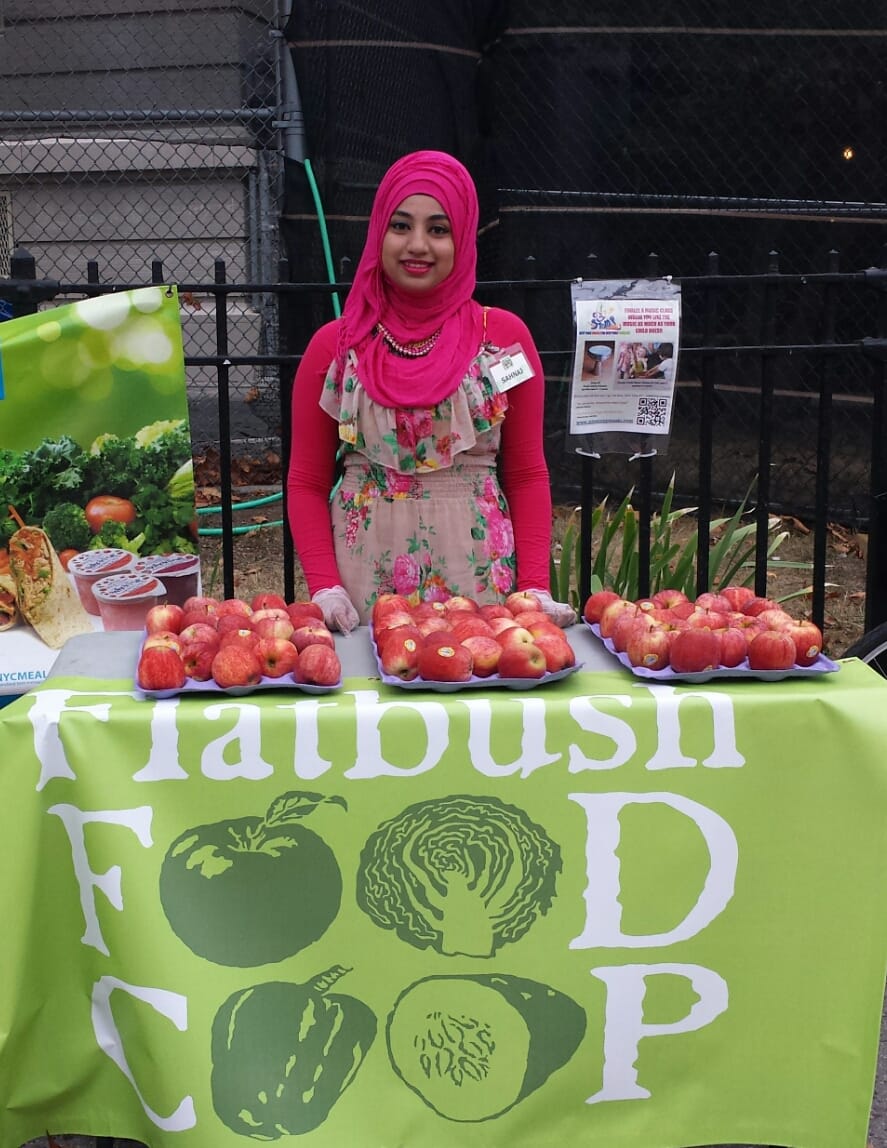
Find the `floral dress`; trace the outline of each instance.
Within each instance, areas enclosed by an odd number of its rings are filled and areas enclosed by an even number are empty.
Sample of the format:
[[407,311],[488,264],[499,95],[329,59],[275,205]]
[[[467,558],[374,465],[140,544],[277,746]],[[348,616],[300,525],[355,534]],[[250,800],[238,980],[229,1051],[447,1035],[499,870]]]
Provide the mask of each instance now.
[[507,399],[483,373],[476,358],[456,392],[432,408],[392,409],[371,401],[359,380],[356,356],[350,352],[341,381],[330,368],[319,405],[338,422],[342,476],[331,495],[331,517],[337,563],[344,584],[365,623],[376,595],[394,591],[414,602],[465,595],[480,601],[497,601],[514,588],[516,566],[513,531],[507,503],[498,481],[496,463]]

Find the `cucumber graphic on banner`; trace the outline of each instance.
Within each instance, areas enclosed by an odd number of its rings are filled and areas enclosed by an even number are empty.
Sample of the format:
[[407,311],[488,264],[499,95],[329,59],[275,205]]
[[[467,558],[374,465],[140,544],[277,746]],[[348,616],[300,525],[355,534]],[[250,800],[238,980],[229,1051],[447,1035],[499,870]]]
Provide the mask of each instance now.
[[175,287],[155,286],[90,299],[5,322],[0,329],[0,695],[20,694],[46,677],[67,638],[104,629],[139,629],[147,606],[174,593],[159,577],[158,563],[180,575],[174,585],[195,593],[198,579],[193,472],[179,306]]

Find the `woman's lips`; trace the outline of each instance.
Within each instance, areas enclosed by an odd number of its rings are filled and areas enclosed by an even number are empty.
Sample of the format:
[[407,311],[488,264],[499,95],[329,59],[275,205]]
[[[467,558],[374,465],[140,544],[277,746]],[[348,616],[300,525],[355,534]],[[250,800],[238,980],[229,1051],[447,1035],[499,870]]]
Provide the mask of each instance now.
[[401,261],[401,268],[409,275],[421,276],[429,272],[433,264],[410,261]]

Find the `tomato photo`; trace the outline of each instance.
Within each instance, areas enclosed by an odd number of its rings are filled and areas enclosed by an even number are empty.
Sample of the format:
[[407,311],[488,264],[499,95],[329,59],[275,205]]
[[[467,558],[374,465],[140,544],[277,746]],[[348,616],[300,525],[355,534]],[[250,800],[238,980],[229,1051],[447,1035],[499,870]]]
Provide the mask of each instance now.
[[126,524],[132,523],[136,517],[136,509],[132,502],[127,499],[112,495],[101,495],[93,498],[87,503],[84,509],[87,521],[93,533],[98,533],[105,522],[111,520]]

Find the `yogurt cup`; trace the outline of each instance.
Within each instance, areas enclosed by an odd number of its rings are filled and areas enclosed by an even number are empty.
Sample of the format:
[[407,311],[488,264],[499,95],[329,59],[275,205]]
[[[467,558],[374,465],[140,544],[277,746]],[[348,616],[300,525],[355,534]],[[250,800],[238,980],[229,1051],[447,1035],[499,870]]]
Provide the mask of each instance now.
[[68,564],[68,572],[73,575],[75,586],[84,609],[91,615],[98,616],[100,612],[98,604],[93,593],[93,587],[98,580],[114,575],[125,573],[132,570],[137,560],[135,554],[120,548],[103,548],[85,551],[72,556]]
[[133,571],[151,574],[160,579],[167,591],[167,599],[169,603],[184,606],[185,601],[199,593],[200,560],[198,555],[183,553],[146,556],[137,560]]
[[167,593],[164,585],[159,579],[147,572],[131,572],[109,576],[97,581],[92,588],[105,631],[144,630],[147,612],[154,605],[166,603]]

